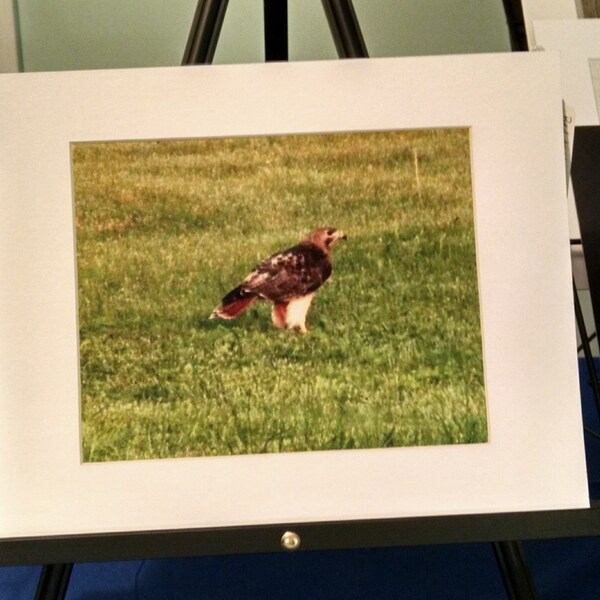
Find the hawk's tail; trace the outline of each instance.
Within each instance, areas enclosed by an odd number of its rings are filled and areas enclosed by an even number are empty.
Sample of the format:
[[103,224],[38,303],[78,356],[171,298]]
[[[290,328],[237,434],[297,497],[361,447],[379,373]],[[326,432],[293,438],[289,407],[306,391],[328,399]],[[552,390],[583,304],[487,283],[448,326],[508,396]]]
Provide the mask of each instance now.
[[238,287],[229,292],[222,300],[220,305],[211,314],[210,318],[220,318],[228,320],[236,318],[238,316],[252,305],[258,298],[258,296],[248,291],[244,290],[242,286],[238,286]]

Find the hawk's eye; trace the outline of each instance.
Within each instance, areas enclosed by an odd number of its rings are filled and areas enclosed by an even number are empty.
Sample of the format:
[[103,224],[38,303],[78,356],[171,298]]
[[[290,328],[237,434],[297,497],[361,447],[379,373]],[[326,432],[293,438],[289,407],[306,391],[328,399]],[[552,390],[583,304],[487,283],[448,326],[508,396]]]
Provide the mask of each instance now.
[[335,232],[337,230],[333,229],[328,229],[327,231],[327,235],[330,236],[332,236]]

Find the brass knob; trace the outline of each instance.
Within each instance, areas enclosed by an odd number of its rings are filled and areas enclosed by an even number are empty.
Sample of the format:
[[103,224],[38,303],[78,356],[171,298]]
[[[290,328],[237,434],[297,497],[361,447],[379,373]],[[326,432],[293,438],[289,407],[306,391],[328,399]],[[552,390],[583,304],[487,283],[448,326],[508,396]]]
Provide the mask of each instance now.
[[299,549],[301,544],[300,536],[296,533],[291,531],[287,531],[282,535],[280,543],[283,549],[287,551],[295,551]]

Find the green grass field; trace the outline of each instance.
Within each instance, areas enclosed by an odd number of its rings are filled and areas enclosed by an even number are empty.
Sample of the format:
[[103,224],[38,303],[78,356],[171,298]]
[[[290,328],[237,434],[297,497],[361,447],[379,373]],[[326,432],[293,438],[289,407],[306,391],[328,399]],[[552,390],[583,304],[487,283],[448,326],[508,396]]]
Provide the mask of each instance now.
[[[84,461],[91,461],[485,442],[487,438],[471,190],[468,130],[397,132],[73,145],[79,303],[81,379]],[[334,250],[334,275],[318,293],[307,320],[308,335],[273,329],[268,304],[261,302],[234,322],[207,319],[219,300],[262,259],[297,242],[304,234],[321,225],[344,229],[349,239]]]

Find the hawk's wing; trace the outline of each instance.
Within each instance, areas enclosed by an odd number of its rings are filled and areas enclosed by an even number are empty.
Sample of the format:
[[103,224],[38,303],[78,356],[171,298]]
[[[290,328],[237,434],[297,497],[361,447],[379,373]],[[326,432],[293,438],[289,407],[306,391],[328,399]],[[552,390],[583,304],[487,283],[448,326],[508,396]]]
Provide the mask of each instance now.
[[293,298],[300,297],[315,291],[326,281],[331,274],[332,268],[330,260],[325,252],[310,242],[304,242],[274,255],[260,263],[256,268],[244,281],[240,286],[244,291],[251,292],[263,298],[276,302],[286,302]]

